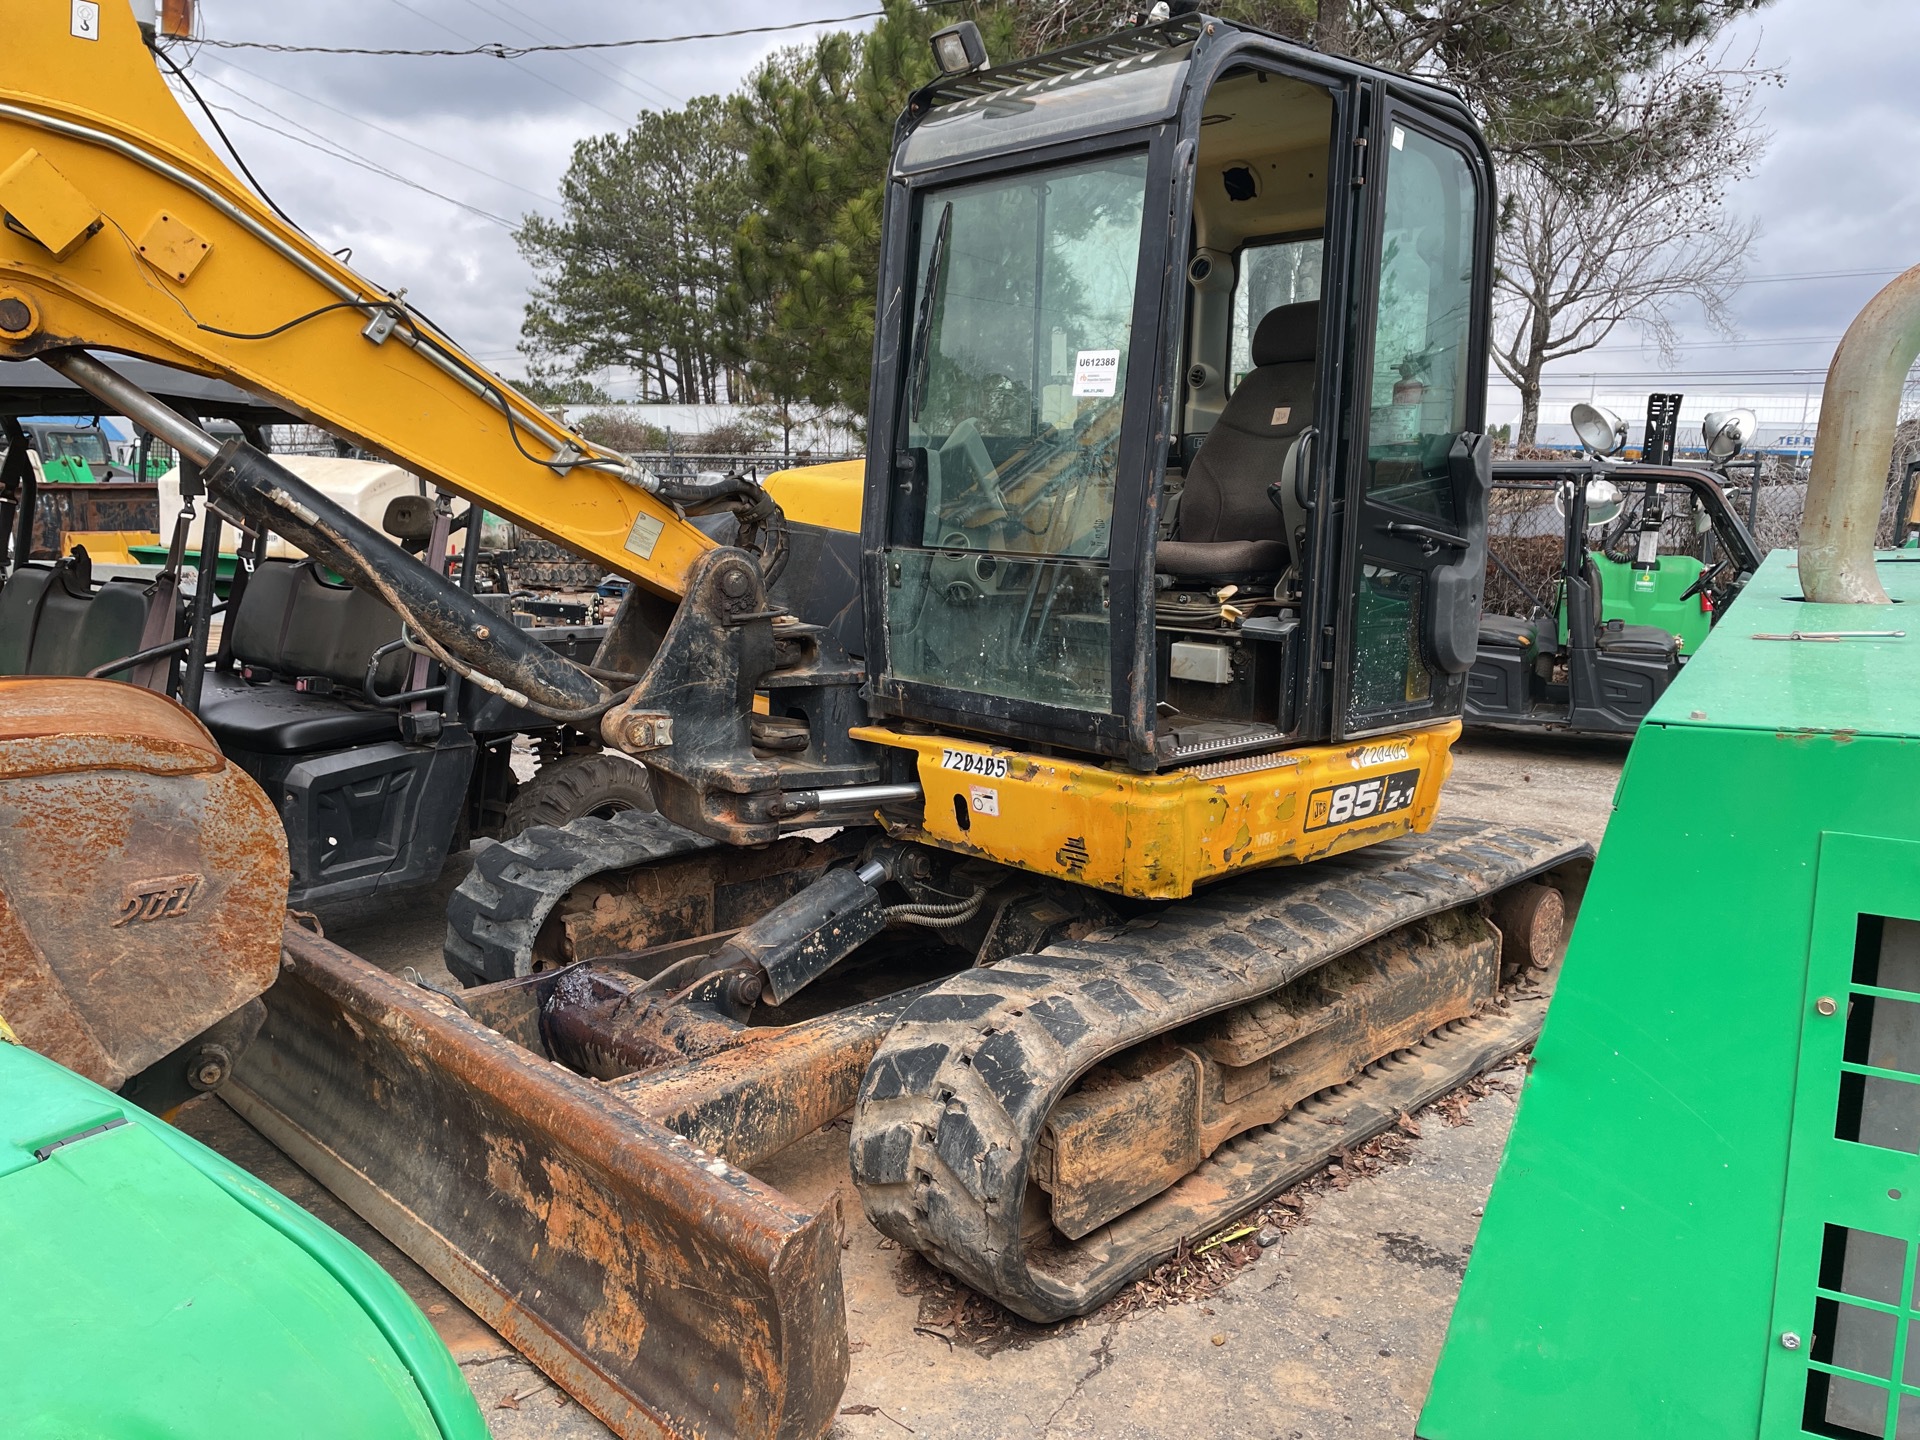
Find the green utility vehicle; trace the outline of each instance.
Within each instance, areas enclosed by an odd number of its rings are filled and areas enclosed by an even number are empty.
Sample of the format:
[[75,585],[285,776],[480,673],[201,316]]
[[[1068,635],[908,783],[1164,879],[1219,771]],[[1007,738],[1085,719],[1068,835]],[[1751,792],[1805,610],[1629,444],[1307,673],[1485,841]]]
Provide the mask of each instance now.
[[202,1145],[114,1094],[18,1044],[0,1043],[0,1254],[7,1257],[0,1340],[7,1386],[4,1429],[10,1437],[195,1436],[484,1440],[487,1427],[456,1364],[421,1313],[384,1271],[342,1236]]
[[135,479],[133,472],[113,461],[111,443],[99,425],[82,422],[29,419],[22,422],[29,446],[39,458],[43,483],[90,483]]
[[[1719,476],[1709,469],[1671,464],[1672,424],[1680,396],[1657,394],[1649,408],[1647,462],[1618,465],[1605,458],[1624,441],[1624,424],[1589,405],[1590,458],[1498,463],[1494,468],[1489,513],[1488,574],[1476,662],[1468,677],[1465,722],[1631,735],[1702,643],[1718,615],[1757,569],[1761,558],[1747,527],[1729,503]],[[1709,453],[1730,460],[1752,426],[1744,413],[1709,417]]]

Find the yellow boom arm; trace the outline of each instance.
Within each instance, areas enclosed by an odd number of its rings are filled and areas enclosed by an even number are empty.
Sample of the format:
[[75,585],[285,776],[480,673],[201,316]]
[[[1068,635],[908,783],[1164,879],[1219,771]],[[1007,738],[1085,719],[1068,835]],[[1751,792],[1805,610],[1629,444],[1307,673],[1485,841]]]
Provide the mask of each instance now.
[[123,352],[235,383],[436,483],[673,598],[683,594],[687,569],[712,543],[647,487],[652,477],[565,428],[474,360],[393,294],[368,282],[277,215],[238,180],[195,130],[164,82],[126,0],[100,4],[97,35],[83,33],[69,0],[21,0],[6,7],[6,63],[0,73],[0,358],[19,359],[74,346]]

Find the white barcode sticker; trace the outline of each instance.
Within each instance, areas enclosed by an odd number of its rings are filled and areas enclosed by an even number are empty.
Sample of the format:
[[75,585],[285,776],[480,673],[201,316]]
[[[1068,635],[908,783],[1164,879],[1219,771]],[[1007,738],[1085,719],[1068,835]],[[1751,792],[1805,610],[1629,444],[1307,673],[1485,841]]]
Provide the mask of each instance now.
[[1116,394],[1117,374],[1121,351],[1117,349],[1081,350],[1076,354],[1072,392],[1073,397],[1110,397]]

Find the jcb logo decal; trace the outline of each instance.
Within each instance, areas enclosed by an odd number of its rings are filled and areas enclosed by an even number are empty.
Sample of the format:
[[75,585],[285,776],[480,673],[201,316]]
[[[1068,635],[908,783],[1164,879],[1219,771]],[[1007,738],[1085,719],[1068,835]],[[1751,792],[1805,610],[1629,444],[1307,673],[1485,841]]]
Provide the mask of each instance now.
[[118,918],[113,923],[113,929],[133,923],[141,923],[186,916],[203,880],[199,874],[184,874],[130,882],[123,887]]

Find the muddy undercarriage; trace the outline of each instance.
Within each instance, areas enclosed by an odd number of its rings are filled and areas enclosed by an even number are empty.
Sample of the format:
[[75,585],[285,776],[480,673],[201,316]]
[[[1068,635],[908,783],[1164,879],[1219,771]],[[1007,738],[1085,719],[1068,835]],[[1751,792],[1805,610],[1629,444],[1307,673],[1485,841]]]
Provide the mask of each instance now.
[[[485,853],[451,910],[458,956],[519,972],[448,996],[403,983],[296,929],[263,1035],[228,1091],[238,1109],[622,1433],[817,1434],[828,1425],[847,1370],[837,1210],[811,1214],[751,1177],[756,1165],[851,1110],[851,1170],[872,1224],[1022,1315],[1044,1322],[1091,1310],[1181,1244],[1211,1232],[1533,1039],[1545,1004],[1507,981],[1552,962],[1585,883],[1587,851],[1552,835],[1459,822],[1306,869],[1261,871],[1170,905],[1128,902],[850,831],[748,851],[712,846],[651,816],[633,814],[530,834]],[[381,1145],[396,1113],[436,1139],[430,1148]]]

